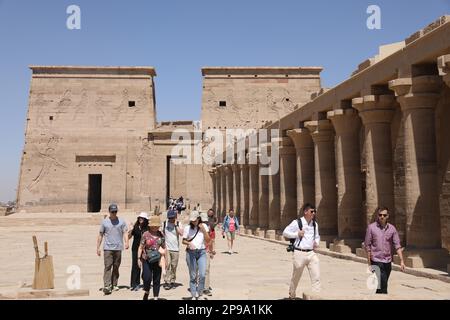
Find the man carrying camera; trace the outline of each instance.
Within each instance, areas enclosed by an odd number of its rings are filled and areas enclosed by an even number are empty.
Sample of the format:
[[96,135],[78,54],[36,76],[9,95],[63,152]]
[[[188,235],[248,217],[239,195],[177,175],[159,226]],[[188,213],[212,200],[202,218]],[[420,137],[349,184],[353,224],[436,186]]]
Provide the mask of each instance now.
[[315,220],[316,211],[314,206],[308,203],[305,203],[301,210],[303,216],[293,221],[287,226],[283,232],[283,237],[290,239],[291,244],[287,249],[287,251],[294,251],[293,258],[293,272],[289,290],[289,299],[296,299],[296,290],[304,268],[306,266],[310,274],[312,290],[314,292],[319,292],[321,287],[320,282],[320,274],[319,259],[314,249],[318,247],[320,242],[320,238],[318,229],[318,225]]

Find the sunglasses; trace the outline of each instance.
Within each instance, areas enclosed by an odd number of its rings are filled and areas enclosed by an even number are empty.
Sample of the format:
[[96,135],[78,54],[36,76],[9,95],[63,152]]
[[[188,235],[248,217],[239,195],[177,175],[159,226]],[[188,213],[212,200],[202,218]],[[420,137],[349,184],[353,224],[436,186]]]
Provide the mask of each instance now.
[[387,217],[387,214],[378,214],[379,217]]

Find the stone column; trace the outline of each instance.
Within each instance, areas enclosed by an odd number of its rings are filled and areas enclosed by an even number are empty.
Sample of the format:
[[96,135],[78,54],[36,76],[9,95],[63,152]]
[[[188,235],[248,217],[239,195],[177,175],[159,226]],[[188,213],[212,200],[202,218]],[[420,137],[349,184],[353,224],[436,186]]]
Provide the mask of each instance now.
[[216,189],[217,207],[216,214],[219,219],[221,215],[222,205],[222,190],[221,173],[221,169],[220,165],[215,167],[216,171]]
[[240,168],[238,164],[233,164],[232,166],[233,180],[233,208],[235,212],[236,216],[238,216],[239,221],[242,221],[242,213],[240,207]]
[[309,130],[303,128],[299,129],[289,130],[287,134],[293,140],[296,150],[297,190],[297,213],[302,215],[301,208],[306,203],[314,204],[315,200],[315,186],[314,163],[314,145]]
[[387,206],[390,210],[390,218],[391,222],[395,222],[394,211],[395,213],[394,200],[394,189],[392,159],[391,128],[391,124],[396,104],[394,95],[368,95],[363,97],[352,99],[352,106],[358,110],[364,126],[365,135],[364,148],[364,156],[366,164],[366,205],[365,209],[366,217],[366,226],[374,221],[374,211],[379,206]]
[[446,54],[448,55],[441,56],[437,59],[438,63],[439,72],[447,86],[449,86],[450,88],[450,54]]
[[297,217],[296,177],[296,152],[291,139],[288,137],[282,137],[280,141],[279,153],[280,157],[280,217],[281,231]]
[[254,163],[249,163],[248,168],[249,166],[249,185],[250,189],[249,196],[249,228],[256,229],[258,222],[259,200],[259,173],[258,164]]
[[217,213],[217,203],[216,184],[216,169],[214,168],[210,170],[208,170],[208,171],[210,175],[212,183],[212,195],[213,199],[212,207]]
[[[450,87],[450,54],[448,54],[438,58],[438,63],[439,73],[442,77],[447,86]],[[440,206],[440,211],[441,217],[448,213],[448,200],[445,192],[442,192],[439,198]],[[442,188],[448,188],[450,185],[450,181],[446,178],[447,182],[444,182]],[[450,261],[447,265],[447,272],[450,273]],[[447,175],[448,177],[448,172]]]
[[257,236],[264,237],[266,231],[268,227],[268,216],[269,212],[268,209],[269,204],[268,199],[268,176],[262,173],[262,169],[268,167],[267,165],[263,165],[260,161],[260,157],[258,157],[259,164],[258,167],[258,195],[259,199],[258,208],[258,226],[256,234]]
[[338,109],[327,113],[328,118],[332,121],[336,134],[335,141],[336,174],[338,189],[338,237],[330,247],[330,250],[338,252],[349,252],[354,251],[361,246],[365,233],[365,216],[362,212],[362,190],[359,134],[361,125],[359,117],[355,109]]
[[241,216],[241,220],[240,222],[243,228],[248,226],[249,222],[249,169],[247,164],[241,164],[239,165],[240,169],[239,171],[240,173],[240,204]]
[[440,217],[437,186],[437,156],[435,122],[435,108],[439,99],[442,81],[438,75],[424,75],[411,78],[403,78],[390,81],[390,88],[395,91],[403,113],[405,140],[405,165],[406,195],[406,228],[407,250],[405,254],[408,258],[405,263],[413,267],[431,267],[442,266],[446,264],[445,250],[441,249],[441,240]]
[[226,170],[227,170],[225,165],[222,165],[221,168],[221,181],[222,185],[221,187],[222,195],[222,199],[221,204],[222,202],[221,213],[221,221],[223,221],[223,219],[225,216],[228,210],[227,205],[227,187]]
[[[271,239],[275,239],[277,230],[281,229],[280,220],[280,170],[278,165],[278,171],[274,171],[275,165],[272,165],[273,170],[270,171],[267,177],[268,181],[268,229],[266,232],[265,237]],[[267,143],[268,153],[271,157],[272,147],[272,143]],[[279,161],[279,159],[276,160]]]
[[232,166],[231,164],[227,164],[225,168],[226,168],[227,189],[227,201],[228,199],[227,207],[228,211],[232,209],[235,211],[235,209],[233,206],[233,173]]
[[320,230],[321,240],[328,242],[333,241],[337,236],[337,195],[335,169],[334,144],[334,134],[333,127],[330,120],[307,121],[304,126],[310,131],[314,143],[315,175],[315,202],[317,210],[317,218]]

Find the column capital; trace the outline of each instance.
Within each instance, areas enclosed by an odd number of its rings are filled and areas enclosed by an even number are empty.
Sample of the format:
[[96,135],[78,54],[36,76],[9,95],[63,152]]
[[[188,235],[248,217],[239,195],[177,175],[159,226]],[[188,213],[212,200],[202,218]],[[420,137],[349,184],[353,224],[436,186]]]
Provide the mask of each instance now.
[[313,143],[310,131],[308,129],[302,128],[298,128],[300,129],[294,129],[287,131],[287,135],[291,138],[294,143],[295,147],[297,150],[305,148],[311,148],[313,147]]
[[433,108],[436,106],[439,99],[442,86],[442,78],[436,75],[425,75],[409,78],[401,78],[389,81],[389,87],[396,92],[398,102],[399,102],[403,111],[409,109],[426,109]]
[[330,120],[316,120],[314,121],[308,121],[304,123],[305,127],[311,132],[311,136],[315,143],[320,142],[327,142],[334,139],[334,131],[333,126]]
[[439,72],[439,73],[443,78],[443,79],[447,85],[448,86],[450,87],[450,54],[446,54],[448,55],[445,55],[438,57],[437,61]]
[[358,114],[356,110],[352,108],[346,109],[336,109],[332,111],[327,112],[327,118],[332,121],[332,123],[337,134],[341,135],[342,134],[352,134],[358,131],[360,127],[360,122]]
[[292,141],[291,138],[287,137],[281,137],[276,139],[277,142],[278,140],[279,146],[279,155],[281,156],[283,155],[296,154],[296,151]]
[[390,123],[394,114],[394,108],[397,103],[394,95],[368,95],[352,99],[352,106],[358,111],[361,118],[364,124],[375,123]]

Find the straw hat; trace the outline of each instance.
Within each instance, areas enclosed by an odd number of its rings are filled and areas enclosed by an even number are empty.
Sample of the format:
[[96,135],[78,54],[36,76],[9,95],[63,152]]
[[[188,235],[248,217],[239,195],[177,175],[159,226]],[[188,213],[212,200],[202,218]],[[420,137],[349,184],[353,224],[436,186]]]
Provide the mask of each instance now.
[[151,227],[160,227],[161,222],[160,221],[160,217],[158,216],[152,216],[149,218],[149,222],[148,226]]

